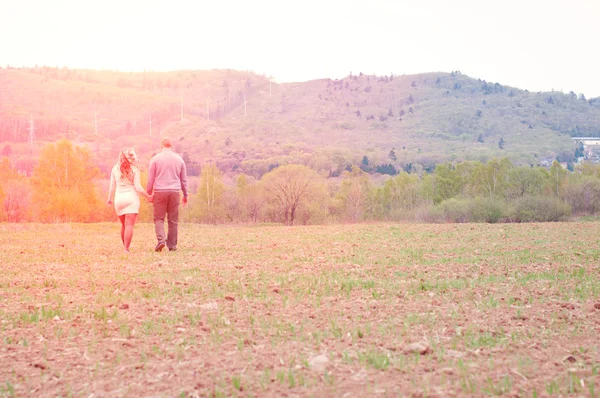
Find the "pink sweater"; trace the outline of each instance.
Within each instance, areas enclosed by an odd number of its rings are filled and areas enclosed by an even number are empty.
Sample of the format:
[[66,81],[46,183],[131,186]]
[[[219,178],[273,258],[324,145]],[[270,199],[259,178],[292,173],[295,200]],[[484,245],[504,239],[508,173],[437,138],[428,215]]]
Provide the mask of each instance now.
[[161,191],[166,192],[177,192],[182,191],[184,198],[187,198],[187,182],[186,167],[182,157],[168,149],[164,149],[152,158],[150,162],[148,174],[148,180],[146,188],[146,192],[151,195],[153,191],[157,192]]

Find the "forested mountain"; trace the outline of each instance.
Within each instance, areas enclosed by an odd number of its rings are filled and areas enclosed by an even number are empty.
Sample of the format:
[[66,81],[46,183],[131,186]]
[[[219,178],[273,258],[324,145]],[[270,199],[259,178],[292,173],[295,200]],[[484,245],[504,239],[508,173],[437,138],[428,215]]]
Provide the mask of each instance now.
[[[196,174],[201,163],[214,162],[226,173],[235,174],[243,172],[258,178],[276,166],[291,163],[305,164],[324,175],[338,175],[353,164],[369,171],[392,174],[397,170],[416,171],[433,170],[435,164],[447,161],[485,160],[497,157],[509,157],[516,165],[538,164],[544,159],[574,160],[574,147],[570,136],[600,136],[600,99],[586,99],[582,94],[554,92],[535,93],[469,77],[460,73],[431,73],[406,76],[377,76],[354,73],[340,80],[323,79],[305,82],[278,84],[253,73],[228,70],[133,73],[37,67],[35,68],[0,68],[0,151],[28,170],[34,162],[41,144],[66,137],[76,143],[88,145],[101,169],[106,171],[122,146],[135,146],[145,162],[156,150],[161,135],[173,138],[179,151],[184,153],[191,172]],[[29,143],[31,125],[34,129],[36,143]]]

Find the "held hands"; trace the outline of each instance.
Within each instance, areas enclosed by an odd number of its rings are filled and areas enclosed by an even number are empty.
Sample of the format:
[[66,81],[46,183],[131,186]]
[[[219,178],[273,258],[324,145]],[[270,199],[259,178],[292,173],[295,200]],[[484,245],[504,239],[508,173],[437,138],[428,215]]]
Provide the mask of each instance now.
[[147,197],[147,199],[149,203],[153,203],[154,194],[150,195]]
[[114,203],[112,199],[108,199],[106,203],[108,206],[113,206],[113,202]]

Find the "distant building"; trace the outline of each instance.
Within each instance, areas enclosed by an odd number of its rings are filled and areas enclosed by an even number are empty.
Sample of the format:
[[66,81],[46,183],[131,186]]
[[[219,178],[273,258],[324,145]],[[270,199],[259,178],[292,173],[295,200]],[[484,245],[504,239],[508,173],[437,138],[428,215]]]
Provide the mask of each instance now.
[[[576,147],[583,149],[580,153],[583,157],[578,157],[577,160],[578,163],[585,161],[595,163],[600,163],[600,137],[571,137]],[[577,149],[576,152],[577,155]]]
[[572,141],[573,140],[575,144],[580,143],[584,144],[584,149],[586,149],[589,147],[596,147],[600,150],[600,137],[572,137]]

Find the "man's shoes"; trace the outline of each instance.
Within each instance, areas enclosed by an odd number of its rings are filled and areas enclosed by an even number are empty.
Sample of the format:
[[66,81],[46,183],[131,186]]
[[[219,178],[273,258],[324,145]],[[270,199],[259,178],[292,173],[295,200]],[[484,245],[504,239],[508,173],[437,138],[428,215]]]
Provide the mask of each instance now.
[[155,250],[155,252],[161,252],[164,247],[165,247],[165,243],[164,242],[160,242],[156,245]]
[[178,249],[175,247],[171,247],[167,249],[170,251],[175,251]]

